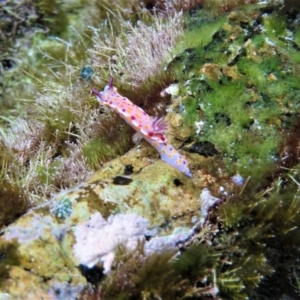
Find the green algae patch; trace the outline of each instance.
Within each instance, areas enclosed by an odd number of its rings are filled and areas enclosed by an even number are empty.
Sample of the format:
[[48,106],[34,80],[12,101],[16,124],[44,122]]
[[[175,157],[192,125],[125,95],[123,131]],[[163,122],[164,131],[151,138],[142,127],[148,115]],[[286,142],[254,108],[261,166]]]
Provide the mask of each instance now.
[[[273,183],[272,187],[260,193],[255,194],[251,194],[252,187],[246,188],[246,193],[237,197],[230,202],[225,204],[220,208],[219,215],[225,228],[226,233],[217,243],[230,250],[225,256],[230,259],[233,264],[226,271],[221,273],[219,279],[221,290],[223,295],[230,295],[235,298],[242,297],[242,295],[259,295],[259,297],[266,297],[269,293],[263,289],[265,285],[271,284],[278,293],[287,293],[291,286],[284,282],[286,278],[286,273],[289,268],[294,268],[284,258],[287,254],[286,250],[277,249],[279,245],[284,245],[299,244],[299,238],[295,233],[297,229],[294,225],[299,221],[300,203],[298,200],[298,193],[296,186],[290,181],[288,185],[288,189],[283,193],[279,181]],[[294,249],[288,247],[288,253],[295,259],[294,255],[297,255]],[[280,256],[285,262],[284,268],[278,259]],[[263,278],[266,282],[251,292],[253,288],[259,286]],[[296,237],[292,242],[292,236]]]
[[[275,10],[265,15],[257,6],[246,10],[235,11],[214,21],[215,26],[212,34],[207,30],[207,36],[210,40],[204,46],[202,37],[195,34],[201,29],[190,26],[195,33],[193,40],[193,48],[185,50],[178,56],[184,63],[176,58],[173,63],[175,69],[183,65],[186,83],[181,89],[185,95],[182,103],[184,107],[185,120],[188,125],[195,128],[195,122],[203,121],[201,135],[195,134],[194,139],[201,141],[208,141],[214,144],[217,150],[222,153],[227,170],[238,170],[246,177],[251,175],[253,180],[260,180],[265,173],[275,169],[279,154],[281,145],[285,137],[287,117],[292,121],[297,113],[299,86],[299,75],[295,50],[290,46],[291,34],[295,33],[295,39],[297,39],[297,28],[292,31],[287,30],[286,16]],[[204,30],[206,26],[203,19],[199,26]],[[258,32],[254,29],[254,25],[261,26]]]
[[221,26],[225,22],[226,18],[225,16],[217,19],[213,20],[206,18],[201,14],[201,10],[199,10],[196,15],[193,16],[187,21],[189,25],[183,37],[177,45],[173,51],[175,55],[185,50],[201,46],[203,47],[211,43],[213,39],[215,34],[219,31]]
[[94,167],[95,166],[99,164],[99,161],[103,160],[103,157],[108,156],[113,156],[112,154],[110,155],[109,152],[112,151],[111,147],[105,143],[104,137],[102,141],[97,138],[90,140],[83,148],[82,151],[83,155],[86,159],[88,164]]
[[[298,25],[290,21],[290,17],[274,8],[267,12],[259,7],[232,12],[214,34],[212,41],[203,48],[201,38],[193,41],[193,49],[186,49],[174,59],[173,64],[177,71],[181,68],[184,84],[180,85],[183,100],[181,108],[184,115],[184,120],[194,131],[193,139],[200,142],[211,142],[219,152],[208,166],[208,161],[194,166],[194,175],[197,167],[221,177],[231,176],[236,172],[248,179],[242,189],[235,189],[234,196],[221,206],[216,214],[225,232],[214,239],[215,255],[219,253],[224,261],[216,267],[220,297],[235,299],[257,299],[270,296],[264,289],[269,284],[281,295],[290,293],[286,277],[296,283],[299,277],[298,272],[290,277],[286,272],[293,269],[293,263],[282,266],[278,259],[285,257],[284,250],[277,250],[278,245],[299,245],[299,239],[290,240],[298,229],[300,206],[298,196],[298,166],[296,150],[299,146],[299,136],[296,132],[299,125],[299,74],[297,46]],[[295,263],[299,254],[293,248],[290,253]]]

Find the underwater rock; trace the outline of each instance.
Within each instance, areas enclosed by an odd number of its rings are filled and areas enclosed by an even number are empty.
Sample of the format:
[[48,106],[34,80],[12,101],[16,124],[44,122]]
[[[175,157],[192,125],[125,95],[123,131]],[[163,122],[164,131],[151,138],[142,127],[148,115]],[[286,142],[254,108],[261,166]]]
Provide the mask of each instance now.
[[[50,297],[57,299],[63,299],[57,295],[71,295],[69,299],[74,299],[87,284],[87,280],[81,271],[82,267],[104,269],[104,273],[108,273],[114,261],[115,253],[119,244],[123,244],[128,250],[133,249],[141,242],[145,243],[145,253],[152,253],[156,251],[173,250],[192,235],[196,226],[195,219],[200,220],[201,216],[201,205],[199,201],[200,187],[194,185],[190,179],[157,158],[154,164],[150,157],[156,155],[155,151],[145,143],[120,157],[107,163],[86,182],[68,190],[62,191],[47,203],[33,209],[16,222],[5,229],[0,238],[0,247],[5,257],[5,246],[15,242],[17,257],[13,266],[10,261],[3,261],[11,268],[4,280],[2,291],[10,295],[18,295],[19,290],[13,285],[7,283],[20,281],[34,287],[34,292],[28,294],[33,298]],[[136,170],[131,176],[131,183],[127,185],[117,185],[113,183],[115,177],[123,173],[124,169],[129,171]],[[145,158],[139,161],[138,157]]]
[[81,70],[80,75],[84,80],[89,81],[90,81],[90,80],[92,77],[94,73],[93,69],[92,68],[87,66],[88,67],[85,67]]
[[170,235],[152,238],[150,241],[145,243],[144,249],[146,254],[148,255],[159,252],[169,250],[173,250],[177,248],[180,243],[184,243],[185,242],[195,233],[195,228],[196,230],[197,226],[194,226],[192,229],[188,228],[180,227],[175,229]]
[[217,154],[218,154],[218,152],[215,147],[211,142],[207,141],[202,141],[204,142],[196,142],[188,148],[187,149],[188,151],[193,153],[197,153],[206,157],[213,156]]
[[[22,217],[16,222],[8,227],[3,233],[0,239],[0,250],[5,253],[5,245],[13,245],[17,254],[14,260],[2,261],[8,267],[8,272],[5,279],[1,279],[4,286],[0,289],[15,299],[20,299],[26,290],[27,299],[40,299],[46,296],[47,297],[55,290],[58,284],[67,284],[67,282],[72,282],[72,289],[80,292],[86,283],[86,281],[81,275],[78,269],[74,267],[68,258],[69,254],[61,247],[60,243],[65,236],[70,232],[68,226],[59,223],[51,216],[32,210]],[[23,284],[14,285],[19,282]]]
[[132,181],[132,179],[126,176],[117,176],[113,178],[113,183],[117,185],[127,185],[131,183]]
[[[108,193],[110,184],[103,186],[101,182],[88,184],[79,186],[76,194],[75,190],[65,191],[63,196],[59,195],[54,197],[52,201],[32,210],[6,229],[0,238],[0,249],[4,251],[3,245],[14,243],[17,251],[16,266],[12,266],[10,261],[8,262],[10,267],[3,292],[18,297],[19,290],[13,285],[7,283],[22,280],[23,284],[28,284],[35,290],[28,293],[32,298],[41,297],[54,297],[54,299],[63,299],[63,295],[75,300],[86,285],[86,279],[82,271],[83,266],[89,269],[103,267],[104,274],[109,272],[114,261],[116,251],[119,245],[124,245],[127,250],[133,250],[143,241],[145,255],[166,251],[175,250],[193,236],[206,217],[209,207],[214,205],[216,198],[212,197],[207,189],[204,189],[200,197],[194,198],[193,217],[185,218],[186,213],[190,217],[190,209],[183,205],[180,210],[175,209],[173,213],[164,216],[164,221],[153,217],[142,210],[137,214],[128,212],[136,209],[129,209],[118,203],[119,209],[128,213],[117,213],[112,212],[110,216],[104,218],[102,214],[96,211],[92,198],[88,196],[87,187],[98,193],[102,188],[108,197],[107,201],[114,200],[117,204],[117,198],[124,194],[125,198],[130,197],[130,190],[126,192],[121,185],[116,187],[122,188],[122,193],[111,192],[115,199],[111,199]],[[171,215],[175,216],[175,210],[178,220],[170,222],[168,231],[159,226],[168,221]],[[193,185],[185,184],[175,189],[183,189],[192,196]],[[67,205],[66,213],[63,218],[53,206],[63,211],[63,204]],[[141,191],[150,197],[146,184],[143,189],[140,184]],[[173,200],[170,206],[176,206],[177,197],[173,195]],[[156,189],[150,185],[150,189],[155,196]],[[131,191],[134,197],[140,198],[136,192]],[[170,184],[168,189],[173,190],[175,185]],[[156,212],[163,214],[163,209],[161,208]],[[151,221],[144,217],[146,214]],[[81,192],[86,189],[85,193]]]

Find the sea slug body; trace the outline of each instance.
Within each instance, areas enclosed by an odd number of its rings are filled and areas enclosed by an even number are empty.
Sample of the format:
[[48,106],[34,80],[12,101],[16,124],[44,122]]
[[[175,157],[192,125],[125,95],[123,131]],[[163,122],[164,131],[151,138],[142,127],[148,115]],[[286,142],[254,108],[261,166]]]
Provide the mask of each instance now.
[[162,118],[153,118],[146,114],[144,110],[139,107],[135,105],[128,99],[124,97],[117,93],[117,89],[113,86],[111,78],[109,83],[101,93],[93,89],[92,88],[92,92],[97,96],[101,103],[103,103],[113,109],[131,126],[138,132],[144,136],[148,136],[152,140],[161,143],[168,142],[164,132],[167,130],[167,122]]
[[162,160],[177,169],[184,174],[189,177],[192,177],[192,174],[189,169],[187,160],[172,146],[170,144],[164,143],[158,143],[146,137],[143,137],[146,141],[152,145],[159,153]]
[[102,92],[99,92],[94,89],[91,90],[97,97],[101,103],[103,103],[113,109],[148,142],[159,152],[162,160],[174,167],[190,178],[192,175],[188,167],[188,163],[184,157],[172,146],[167,143],[167,139],[165,132],[168,126],[164,118],[151,117],[142,109],[134,104],[128,99],[117,93],[117,89],[113,85],[113,81],[111,76],[109,83]]

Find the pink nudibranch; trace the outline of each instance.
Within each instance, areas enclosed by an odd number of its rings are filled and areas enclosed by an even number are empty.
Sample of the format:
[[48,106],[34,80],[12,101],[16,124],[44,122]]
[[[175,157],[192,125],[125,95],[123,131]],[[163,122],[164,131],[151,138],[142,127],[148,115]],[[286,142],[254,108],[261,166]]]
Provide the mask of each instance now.
[[108,84],[101,93],[92,88],[92,91],[97,97],[100,102],[105,104],[113,109],[148,142],[159,152],[162,160],[174,167],[190,178],[192,175],[188,167],[188,163],[184,157],[173,147],[167,143],[167,138],[165,134],[168,126],[164,118],[151,117],[142,109],[134,104],[128,99],[117,93],[117,89],[113,85],[113,80],[111,76]]

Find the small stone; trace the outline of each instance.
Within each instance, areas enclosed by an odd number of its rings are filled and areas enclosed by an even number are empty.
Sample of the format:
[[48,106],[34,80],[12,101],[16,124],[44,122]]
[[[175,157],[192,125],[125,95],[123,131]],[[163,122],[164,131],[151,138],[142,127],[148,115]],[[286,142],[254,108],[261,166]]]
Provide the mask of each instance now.
[[213,156],[217,154],[218,154],[218,152],[215,147],[211,142],[207,141],[202,141],[204,142],[196,142],[191,146],[187,150],[192,153],[197,153],[206,157]]
[[244,183],[244,178],[239,174],[237,174],[231,177],[231,178],[234,183],[239,186],[243,185]]
[[80,75],[84,80],[89,81],[93,75],[94,73],[93,69],[90,67],[85,67],[81,70]]
[[267,78],[268,78],[268,81],[277,81],[277,78],[275,74],[274,73],[270,73]]
[[113,178],[113,184],[120,185],[127,185],[131,183],[132,181],[132,179],[125,176],[117,176]]

